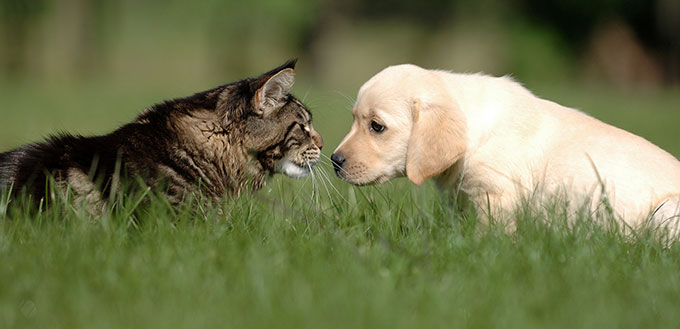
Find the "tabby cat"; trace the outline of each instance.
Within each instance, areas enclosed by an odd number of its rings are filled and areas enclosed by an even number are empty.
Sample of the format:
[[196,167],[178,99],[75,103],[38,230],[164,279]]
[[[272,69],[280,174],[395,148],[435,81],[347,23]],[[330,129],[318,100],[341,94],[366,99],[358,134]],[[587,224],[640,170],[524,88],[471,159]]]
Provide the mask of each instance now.
[[53,178],[57,185],[69,186],[76,196],[94,202],[105,200],[126,178],[139,177],[149,187],[162,186],[162,191],[173,201],[180,200],[187,192],[201,189],[216,197],[238,193],[245,187],[260,188],[269,174],[282,173],[295,178],[308,175],[319,158],[323,144],[321,136],[312,128],[312,116],[303,104],[290,94],[294,79],[295,60],[291,60],[281,66],[258,77],[250,78],[224,85],[188,97],[168,101],[155,105],[141,113],[135,120],[106,135],[93,137],[86,137],[64,134],[53,136],[42,142],[28,145],[0,154],[0,189],[22,190],[39,199],[45,196],[46,182]]

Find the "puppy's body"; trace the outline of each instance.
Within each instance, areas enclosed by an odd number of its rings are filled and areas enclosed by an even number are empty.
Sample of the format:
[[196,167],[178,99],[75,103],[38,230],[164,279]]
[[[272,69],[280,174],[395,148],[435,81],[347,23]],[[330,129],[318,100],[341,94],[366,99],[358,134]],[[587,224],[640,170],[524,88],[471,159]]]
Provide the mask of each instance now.
[[537,97],[510,79],[471,75],[463,75],[440,72],[449,90],[459,102],[459,107],[468,121],[466,153],[462,158],[462,179],[458,182],[455,165],[437,177],[438,184],[452,189],[459,182],[461,190],[473,197],[477,204],[485,204],[487,196],[503,208],[514,206],[522,194],[528,195],[537,190],[553,195],[564,191],[572,198],[591,198],[595,203],[600,201],[602,184],[606,187],[608,200],[619,215],[628,220],[630,224],[643,219],[667,199],[680,193],[680,163],[673,156],[640,137],[602,122],[583,113]]
[[[426,70],[413,65],[399,65],[385,69],[362,86],[354,109],[355,121],[352,130],[335,152],[343,155],[344,162],[338,173],[351,182],[361,184],[380,182],[405,174],[417,185],[432,176],[443,189],[460,191],[470,198],[481,212],[494,211],[509,212],[524,198],[563,195],[574,205],[592,199],[592,207],[603,203],[602,197],[606,196],[606,203],[631,226],[639,226],[656,210],[654,217],[659,225],[677,213],[680,190],[680,162],[668,153],[642,138],[602,122],[583,113],[537,97],[509,78],[497,78],[476,74],[463,74]],[[375,119],[386,127],[380,135],[365,128]],[[358,162],[367,168],[363,177],[353,176]],[[378,153],[370,157],[365,153]],[[386,144],[391,149],[381,149]]]

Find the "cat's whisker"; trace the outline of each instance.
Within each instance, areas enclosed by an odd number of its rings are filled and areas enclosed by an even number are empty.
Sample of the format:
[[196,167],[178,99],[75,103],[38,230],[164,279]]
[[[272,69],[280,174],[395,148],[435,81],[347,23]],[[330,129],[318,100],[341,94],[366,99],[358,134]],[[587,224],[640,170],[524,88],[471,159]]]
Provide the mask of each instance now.
[[312,193],[312,200],[314,200],[314,197],[316,193],[316,203],[318,206],[319,202],[319,192],[315,193],[315,192],[318,188],[319,190],[318,182],[316,182],[316,178],[313,171],[309,161],[305,160],[308,167],[309,168],[312,179],[313,186]]
[[[352,98],[337,90],[333,91],[347,100],[349,102],[350,106],[350,108],[354,106],[355,101],[356,100]],[[344,109],[350,112],[351,112],[351,109],[348,109],[344,107],[341,107]]]
[[311,193],[311,200],[313,201],[314,199],[316,187],[315,184],[315,179],[314,175],[310,175],[311,179],[311,184],[312,182],[311,188],[312,186]]
[[331,181],[330,174],[326,173],[326,176],[330,185],[335,192],[345,201],[347,202],[343,195],[338,189]]
[[[315,168],[317,172],[317,176],[320,177],[321,180],[328,192],[330,194],[330,191],[328,188],[328,184],[336,193],[338,191],[337,190],[333,185],[327,173],[322,166],[318,165]],[[330,197],[330,195],[329,195],[329,199]]]
[[331,180],[328,173],[326,172],[325,172],[324,168],[319,166],[318,169],[332,189],[338,194],[338,196],[346,202],[348,202],[334,185]]
[[[330,194],[330,190],[329,190],[322,171],[320,169],[322,168],[319,168],[319,171],[317,172],[319,175],[321,183],[326,191],[330,202],[331,200],[332,202],[332,198]],[[310,169],[311,171],[311,167],[310,165]]]
[[309,93],[312,88],[311,85],[307,90],[305,94],[302,98],[302,101],[300,102],[304,103]]
[[332,181],[331,183],[330,178],[328,174],[325,169],[321,166],[319,166],[318,165],[317,170],[326,181],[332,186],[333,186]]
[[292,206],[298,197],[302,192],[307,183],[310,179],[310,177],[307,177],[296,193],[291,202],[291,206]]
[[325,179],[326,183],[330,186],[330,188],[342,198],[344,199],[344,197],[342,195],[334,185],[329,175],[323,167],[319,167],[318,171],[320,172],[321,176]]

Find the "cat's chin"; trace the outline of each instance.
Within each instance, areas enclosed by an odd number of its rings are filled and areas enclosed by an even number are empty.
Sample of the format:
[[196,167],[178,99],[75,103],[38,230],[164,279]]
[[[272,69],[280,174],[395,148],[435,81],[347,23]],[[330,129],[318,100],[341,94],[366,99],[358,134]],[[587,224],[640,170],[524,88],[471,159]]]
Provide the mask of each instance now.
[[300,166],[287,159],[280,160],[275,166],[275,172],[284,174],[292,178],[301,178],[305,177],[309,175],[311,171],[309,167]]

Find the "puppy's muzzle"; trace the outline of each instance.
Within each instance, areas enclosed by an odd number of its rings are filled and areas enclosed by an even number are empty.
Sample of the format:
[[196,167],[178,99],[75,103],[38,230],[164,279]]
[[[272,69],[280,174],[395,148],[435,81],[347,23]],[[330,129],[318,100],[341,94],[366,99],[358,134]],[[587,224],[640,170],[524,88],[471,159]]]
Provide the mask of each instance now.
[[343,154],[338,152],[339,153],[336,153],[332,154],[331,159],[332,162],[334,167],[335,172],[339,177],[340,172],[342,169],[342,167],[346,160]]

